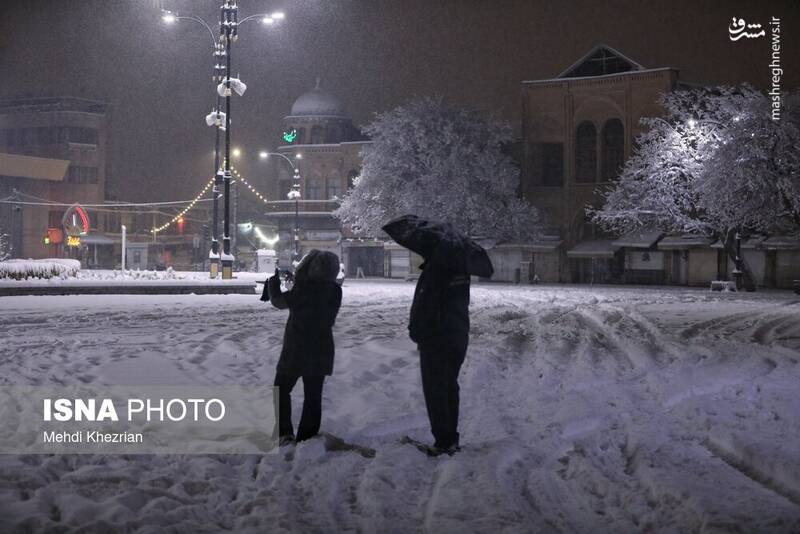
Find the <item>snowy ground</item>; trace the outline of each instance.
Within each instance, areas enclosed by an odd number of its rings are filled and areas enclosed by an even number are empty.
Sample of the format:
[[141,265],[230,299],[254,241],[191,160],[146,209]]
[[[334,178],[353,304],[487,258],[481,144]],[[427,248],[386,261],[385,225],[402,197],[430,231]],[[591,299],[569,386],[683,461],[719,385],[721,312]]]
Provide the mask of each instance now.
[[[293,454],[257,456],[0,456],[0,529],[158,532],[169,525],[174,532],[253,531],[337,532],[800,532],[800,298],[789,293],[721,294],[681,289],[473,286],[471,347],[461,375],[463,451],[453,457],[429,458],[399,440],[405,433],[429,441],[415,348],[406,337],[406,319],[414,285],[403,282],[347,282],[335,336],[338,350],[335,369],[325,388],[323,429],[379,451],[373,459],[351,452],[326,452],[320,439],[297,446]],[[11,297],[0,299],[0,382],[11,384],[114,383],[137,384],[271,384],[286,314],[247,296],[186,296],[133,296]]]
[[233,281],[224,280],[220,277],[212,281],[207,272],[191,271],[175,271],[168,269],[164,271],[144,270],[92,270],[85,269],[77,271],[74,276],[63,275],[50,278],[33,278],[18,280],[7,278],[0,278],[0,287],[43,286],[70,286],[93,285],[101,284],[106,286],[135,284],[140,285],[194,285],[198,283],[205,283],[224,284],[240,282],[263,281],[269,276],[267,273],[237,272]]

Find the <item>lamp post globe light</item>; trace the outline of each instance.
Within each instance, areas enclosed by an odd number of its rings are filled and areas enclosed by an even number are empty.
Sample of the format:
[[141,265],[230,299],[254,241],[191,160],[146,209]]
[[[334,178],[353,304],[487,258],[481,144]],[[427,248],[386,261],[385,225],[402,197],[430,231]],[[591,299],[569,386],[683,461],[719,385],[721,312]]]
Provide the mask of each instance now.
[[[230,103],[231,89],[242,96],[247,86],[238,79],[231,79],[229,75],[231,60],[231,43],[238,39],[238,27],[249,20],[260,19],[263,24],[270,25],[285,18],[284,12],[254,14],[239,21],[238,8],[234,0],[225,0],[220,8],[219,35],[215,35],[209,24],[199,17],[193,15],[185,16],[172,11],[162,10],[162,20],[167,24],[173,24],[180,20],[189,20],[202,25],[209,33],[212,39],[214,62],[212,79],[217,85],[216,106],[206,118],[207,125],[215,127],[214,181],[212,190],[213,208],[211,231],[211,244],[209,252],[210,274],[211,278],[217,278],[221,259],[223,278],[231,278],[234,258],[231,250],[230,229],[230,185],[231,181],[230,164]],[[220,194],[220,186],[224,188],[224,217],[223,250],[220,254],[218,235],[218,201]],[[225,158],[220,166],[220,130],[225,130]],[[221,100],[225,98],[225,112],[221,112]]]

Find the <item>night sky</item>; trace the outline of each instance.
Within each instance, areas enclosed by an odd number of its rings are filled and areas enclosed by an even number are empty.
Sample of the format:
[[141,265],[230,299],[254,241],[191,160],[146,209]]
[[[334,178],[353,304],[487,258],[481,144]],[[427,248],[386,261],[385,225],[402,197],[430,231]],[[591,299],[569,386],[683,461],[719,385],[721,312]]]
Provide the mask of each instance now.
[[[249,87],[244,97],[233,100],[233,143],[244,151],[239,167],[256,187],[266,181],[269,167],[257,161],[258,150],[275,148],[291,103],[321,76],[322,86],[340,97],[358,125],[416,95],[441,95],[451,101],[494,112],[520,128],[520,81],[554,77],[596,44],[607,43],[647,67],[676,67],[682,80],[713,84],[749,82],[763,89],[769,87],[769,43],[767,38],[730,42],[727,29],[733,15],[766,25],[772,15],[782,18],[783,90],[800,87],[800,1],[698,2],[479,0],[240,0],[240,15],[283,10],[287,19],[269,28],[255,20],[243,25],[233,52],[233,69]],[[170,27],[161,22],[159,6],[204,17],[217,32],[218,0],[1,0],[0,5],[0,97],[69,95],[103,100],[112,104],[112,143],[108,192],[122,200],[174,200],[192,197],[212,175],[213,130],[203,122],[215,98],[211,78],[211,37],[201,26],[183,21]]]

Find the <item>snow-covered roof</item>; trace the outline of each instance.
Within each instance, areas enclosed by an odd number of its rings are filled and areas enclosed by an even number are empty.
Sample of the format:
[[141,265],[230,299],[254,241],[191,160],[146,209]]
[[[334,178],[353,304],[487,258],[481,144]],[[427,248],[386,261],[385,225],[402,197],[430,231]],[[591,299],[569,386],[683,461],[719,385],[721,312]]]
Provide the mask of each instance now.
[[81,244],[98,245],[113,245],[114,241],[106,235],[102,233],[98,233],[90,232],[90,233],[81,237]]
[[[741,244],[741,248],[748,249],[760,249],[765,242],[765,237],[761,236],[757,236],[753,237],[742,239]],[[719,249],[723,249],[724,246],[721,240],[718,240],[709,246],[712,248]],[[734,244],[735,247],[735,241]]]
[[800,236],[774,236],[765,240],[763,243],[764,248],[771,250],[800,250]]
[[585,241],[577,244],[567,252],[567,256],[578,258],[589,258],[594,257],[611,258],[619,247],[615,246],[611,240],[595,240],[591,241]]
[[311,90],[301,95],[294,103],[291,108],[290,117],[314,116],[347,117],[344,107],[340,100],[333,94],[321,88],[319,78],[315,87]]
[[619,76],[629,76],[664,71],[677,70],[672,67],[660,67],[657,68],[638,70],[600,75],[562,78],[558,77],[554,78],[537,80],[525,80],[521,83],[528,85],[544,83],[561,82],[570,82],[578,80],[594,80]]
[[613,241],[613,245],[618,247],[639,248],[650,248],[662,237],[663,232],[656,230],[649,230],[647,231],[642,231],[632,232],[623,236],[617,240]]
[[712,241],[710,238],[704,236],[692,235],[668,235],[660,240],[657,247],[659,249],[668,250],[676,249],[678,250],[699,247],[709,246]]

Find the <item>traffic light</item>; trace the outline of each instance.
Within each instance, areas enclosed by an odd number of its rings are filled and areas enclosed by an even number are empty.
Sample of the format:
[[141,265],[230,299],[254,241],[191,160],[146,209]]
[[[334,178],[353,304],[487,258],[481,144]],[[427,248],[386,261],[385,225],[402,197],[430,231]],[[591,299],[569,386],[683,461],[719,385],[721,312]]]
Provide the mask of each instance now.
[[43,238],[43,244],[46,245],[50,245],[51,242],[49,234],[46,234]]

